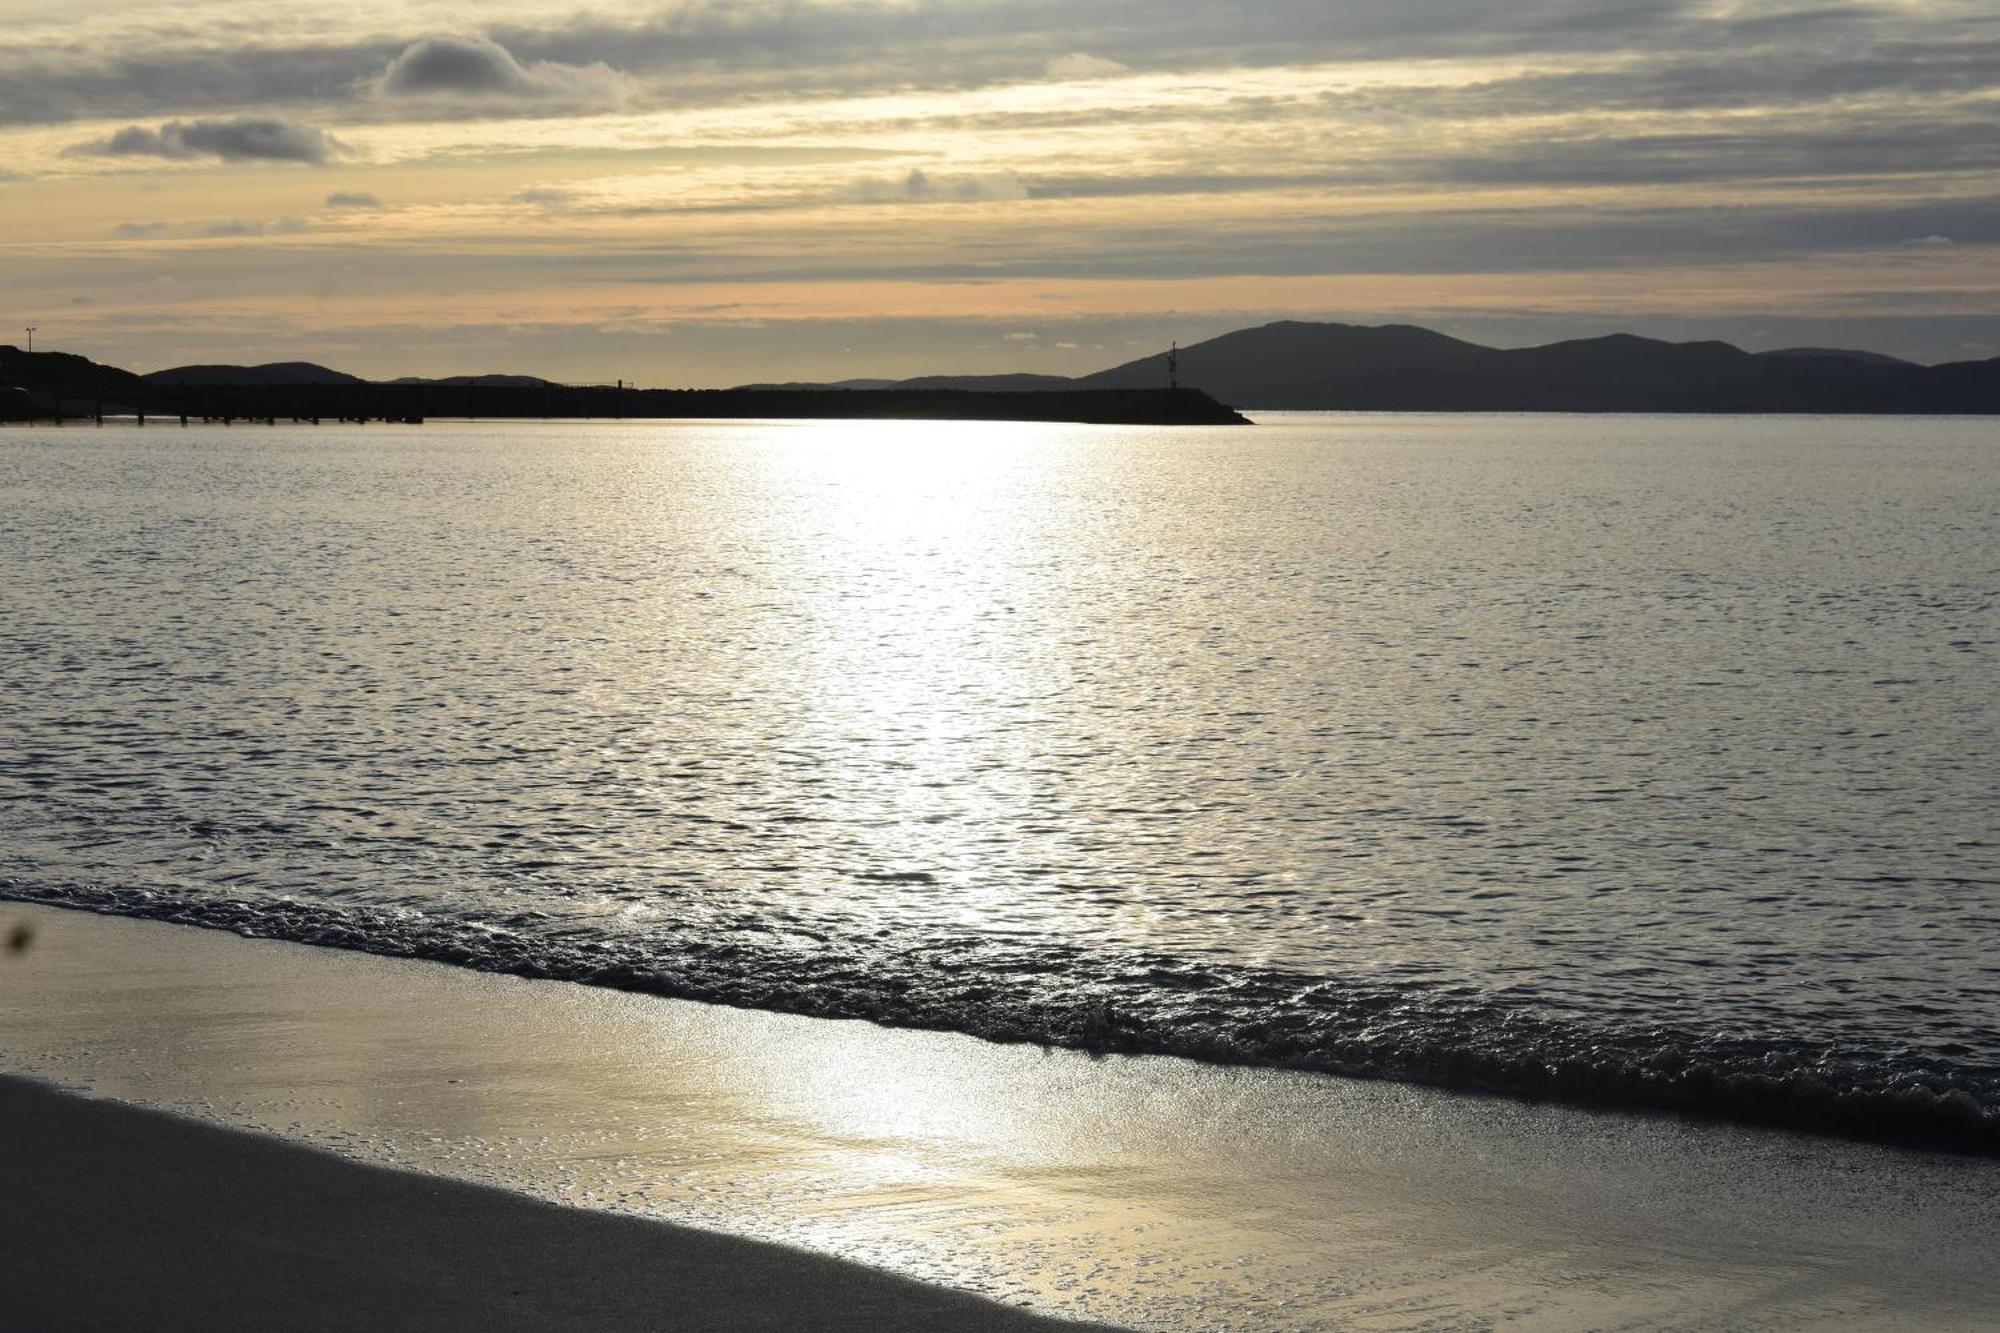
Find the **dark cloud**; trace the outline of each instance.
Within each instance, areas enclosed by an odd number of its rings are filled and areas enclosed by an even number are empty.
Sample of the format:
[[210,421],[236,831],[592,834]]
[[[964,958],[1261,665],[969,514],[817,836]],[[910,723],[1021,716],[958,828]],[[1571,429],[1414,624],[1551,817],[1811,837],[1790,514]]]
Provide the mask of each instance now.
[[[285,217],[272,221],[250,220],[235,218],[219,219],[204,225],[180,228],[183,234],[220,238],[257,237],[296,235],[312,230],[305,218]],[[115,235],[128,239],[139,239],[174,235],[177,228],[162,220],[120,222],[114,229]]]
[[1808,129],[1777,127],[1736,131],[1636,136],[1555,137],[1486,154],[1403,161],[1392,165],[1389,172],[1407,180],[1428,180],[1467,185],[1619,185],[1740,180],[1775,182],[1906,173],[1910,171],[1988,172],[2000,169],[2000,142],[1986,123],[1942,117],[1931,123],[1862,127],[1836,124]]
[[440,94],[482,95],[527,93],[532,90],[528,75],[512,55],[496,43],[484,38],[434,37],[412,44],[392,61],[375,85],[379,93],[390,96],[418,96]]
[[[1763,119],[1719,122],[1733,127],[1640,135],[1620,134],[1589,124],[1500,141],[1475,152],[1464,151],[1451,135],[1390,134],[1364,151],[1315,151],[1318,144],[1332,140],[1324,126],[1300,126],[1278,161],[1261,169],[1035,174],[1026,177],[1031,198],[1067,198],[1230,193],[1427,184],[1473,187],[1633,186],[1741,182],[1806,184],[1827,194],[1917,172],[1969,175],[2000,171],[2000,142],[1985,119],[1944,110],[1897,119],[1886,109],[1870,108],[1865,121],[1830,114],[1810,125]],[[1228,114],[1219,110],[1214,117],[1219,134]],[[1478,121],[1469,107],[1461,119]]]
[[1942,203],[1888,203],[1755,208],[1645,207],[1586,209],[1470,209],[1418,213],[1395,211],[1217,230],[1197,225],[1113,226],[1051,234],[987,261],[859,258],[852,262],[774,260],[714,263],[692,270],[668,262],[656,279],[644,273],[645,257],[626,255],[631,281],[677,284],[766,282],[877,281],[972,283],[1010,279],[1285,277],[1340,275],[1531,273],[1622,270],[1801,259],[1862,251],[1900,252],[1903,239],[1931,234],[1952,235],[1958,245],[2000,246],[2000,196],[1990,195]]
[[156,130],[136,125],[126,127],[103,139],[77,144],[65,150],[67,156],[149,157],[176,160],[213,158],[228,162],[283,162],[323,164],[343,151],[345,146],[316,127],[276,118],[247,116],[225,119],[168,122]]
[[1107,198],[1258,192],[1323,189],[1330,186],[1372,183],[1374,169],[1357,166],[1342,170],[1287,173],[1163,173],[1125,176],[1103,175],[1037,176],[1027,183],[1027,196],[1040,199]]
[[337,209],[380,209],[384,207],[382,200],[373,193],[360,191],[336,191],[327,195],[324,202],[326,207]]
[[215,238],[256,237],[300,234],[310,230],[310,224],[303,219],[291,216],[270,222],[230,218],[213,223],[202,229],[202,235]]
[[622,67],[638,70],[725,68],[735,71],[781,71],[789,82],[866,73],[887,85],[916,76],[929,85],[1047,76],[1049,63],[1085,51],[1094,60],[1147,69],[1437,54],[1595,49],[1670,25],[1698,8],[1691,0],[1523,0],[1469,19],[1461,0],[1346,0],[1336,5],[1295,0],[1093,0],[990,0],[924,8],[867,3],[823,4],[770,0],[761,4],[702,4],[683,7],[639,24],[615,24],[587,17],[550,27],[500,26],[492,34],[515,53],[570,63],[617,56]]
[[193,44],[186,32],[109,57],[68,45],[18,46],[0,52],[0,124],[345,101],[363,88],[376,100],[471,98],[517,104],[520,114],[540,114],[567,103],[667,95],[679,106],[775,96],[955,88],[1093,72],[1221,69],[1327,60],[1391,60],[1432,56],[1525,55],[1559,68],[1572,52],[1629,52],[1635,59],[1606,84],[1644,85],[1656,63],[1771,70],[1806,88],[1820,69],[1835,71],[1835,88],[1850,78],[1991,87],[2000,74],[1973,49],[2000,36],[1993,19],[1943,18],[1921,10],[1836,6],[1745,18],[1720,17],[1694,0],[1525,0],[1468,13],[1461,0],[1240,0],[1223,6],[1208,0],[981,0],[915,7],[864,0],[823,3],[800,0],[682,3],[637,23],[585,14],[555,23],[496,25],[480,36],[412,36],[278,46]]
[[534,187],[520,191],[509,197],[509,202],[533,206],[551,210],[566,208],[574,202],[577,196],[572,191],[551,187]]
[[73,120],[322,102],[350,97],[352,84],[396,54],[397,46],[380,44],[213,48],[135,41],[135,49],[122,54],[87,53],[75,47],[37,48],[21,45],[0,45],[0,124],[45,124]]
[[[1941,29],[1925,40],[1861,40],[1831,48],[1763,47],[1709,50],[1701,43],[1650,51],[1612,71],[1542,71],[1461,89],[1426,90],[1421,96],[1399,99],[1399,109],[1410,116],[1439,119],[1462,115],[1539,114],[1552,108],[1633,111],[1691,111],[1801,106],[1878,95],[1899,99],[1974,96],[2000,88],[2000,40]],[[1334,92],[1322,99],[1328,107],[1362,107],[1381,95]]]
[[543,60],[524,65],[505,47],[487,37],[429,36],[405,48],[367,87],[377,99],[438,98],[486,101],[512,99],[548,99],[579,105],[612,105],[624,100],[630,90],[627,79],[602,61],[582,65]]
[[854,182],[845,195],[850,201],[874,203],[899,202],[963,202],[1026,198],[1029,192],[1018,176],[1011,172],[976,174],[933,174],[916,167],[901,177],[889,180],[871,179]]

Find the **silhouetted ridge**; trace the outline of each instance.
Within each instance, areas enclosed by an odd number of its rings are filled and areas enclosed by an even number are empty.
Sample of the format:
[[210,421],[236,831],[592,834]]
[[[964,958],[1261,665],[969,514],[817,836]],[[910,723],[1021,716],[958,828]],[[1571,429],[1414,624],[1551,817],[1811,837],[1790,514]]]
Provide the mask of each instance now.
[[882,378],[862,378],[830,382],[793,381],[779,382],[761,382],[734,386],[736,390],[744,392],[824,390],[884,389],[894,387],[898,381]]
[[[959,376],[941,375],[924,376],[895,382],[893,387],[900,389],[939,389],[984,392],[1029,392],[1059,390],[1073,390],[1081,386],[1074,379],[1058,376],[1031,374],[995,374]],[[1116,387],[1157,388],[1166,383],[1163,379],[1152,384]]]
[[[1285,321],[1236,332],[1180,349],[1180,379],[1239,409],[1460,411],[2000,413],[2000,361],[1926,367],[1868,353],[1821,351],[1755,355],[1721,341],[1670,342],[1623,333],[1517,349],[1489,348],[1409,325],[1363,326]],[[1084,387],[1117,387],[1166,382],[1164,352],[1078,379]]]
[[256,366],[184,366],[142,377],[66,353],[28,353],[0,346],[0,421],[116,415],[231,421],[422,421],[428,417],[560,419],[802,418],[1035,421],[1143,425],[1242,425],[1246,419],[1202,392],[1156,386],[1126,390],[1085,389],[1054,379],[1052,391],[1031,393],[948,387],[780,388],[673,390],[604,385],[565,386],[531,376],[487,375],[371,382],[311,363],[289,362]]
[[[666,390],[560,385],[529,376],[466,376],[373,383],[305,362],[254,367],[188,366],[144,377],[148,411],[240,417],[598,416],[944,417],[1197,424],[1239,421],[1228,409],[1430,411],[2000,414],[2000,359],[1925,366],[1861,350],[1794,348],[1754,354],[1721,341],[1672,342],[1622,333],[1509,350],[1487,347],[1416,326],[1282,321],[1229,333],[1179,350],[1179,395],[1171,392],[1165,351],[1078,378],[1033,374],[930,375],[899,381],[856,379],[833,383],[760,383],[727,390]],[[106,410],[131,410],[137,376],[78,357],[0,347],[0,387],[28,387],[46,404],[58,390],[74,416],[78,399],[123,397]]]
[[1782,359],[1806,359],[1853,362],[1876,366],[1916,369],[1920,368],[1917,363],[1884,354],[1862,350],[1808,347],[1796,347],[1771,350],[1755,354],[1763,358]]
[[436,385],[490,388],[542,388],[551,386],[551,382],[540,377],[510,374],[485,374],[438,377],[424,377],[412,376],[398,377],[388,383],[400,385]]
[[227,365],[190,365],[153,372],[142,377],[149,384],[168,386],[291,386],[365,383],[361,378],[308,362],[283,362],[251,366]]
[[15,345],[0,346],[0,385],[38,390],[59,386],[78,392],[128,390],[140,384],[139,377],[122,369],[93,362],[82,356],[59,352],[25,352]]

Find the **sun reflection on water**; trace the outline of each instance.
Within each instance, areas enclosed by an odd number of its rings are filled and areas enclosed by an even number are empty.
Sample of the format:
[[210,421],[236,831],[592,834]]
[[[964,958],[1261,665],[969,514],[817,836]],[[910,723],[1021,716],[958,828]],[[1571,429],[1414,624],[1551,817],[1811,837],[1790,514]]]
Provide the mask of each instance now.
[[845,804],[847,870],[878,884],[906,883],[925,892],[946,920],[990,928],[1007,893],[992,880],[962,874],[1002,830],[1013,856],[1053,862],[1061,849],[1032,850],[1048,802],[1062,799],[1037,772],[1036,754],[1052,740],[1038,701],[1060,697],[1072,682],[1060,645],[1072,627],[1050,614],[1049,488],[1069,472],[1055,455],[1106,443],[1080,428],[988,423],[878,422],[819,424],[785,433],[761,450],[770,486],[784,493],[785,539],[798,547],[789,559],[772,562],[783,582],[768,590],[772,611],[809,628],[771,638],[798,648],[780,667],[791,675],[803,735],[840,738],[829,785]]

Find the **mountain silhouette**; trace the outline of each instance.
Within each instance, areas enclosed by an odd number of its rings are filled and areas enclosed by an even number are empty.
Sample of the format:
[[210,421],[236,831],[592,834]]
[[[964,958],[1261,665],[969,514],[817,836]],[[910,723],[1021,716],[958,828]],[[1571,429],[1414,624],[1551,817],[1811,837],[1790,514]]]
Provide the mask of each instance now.
[[[1402,324],[1376,327],[1285,321],[1232,333],[1178,350],[1180,382],[1202,386],[1219,398],[1267,409],[1341,406],[1358,397],[1398,403],[1427,403],[1438,385],[1474,372],[1491,350],[1426,329]],[[1168,382],[1167,355],[1163,352],[1078,379],[1079,385],[1094,387],[1136,387]]]
[[142,377],[148,384],[164,386],[209,387],[232,386],[283,386],[357,384],[365,382],[358,377],[307,362],[283,362],[252,366],[224,365],[189,365],[149,373]]
[[440,377],[403,376],[387,382],[394,384],[425,385],[484,388],[548,388],[553,382],[538,377],[514,374],[483,374]]
[[1826,359],[1855,361],[1875,365],[1903,367],[1915,367],[1917,363],[1879,353],[1868,351],[1811,347],[1798,347],[1767,351],[1757,355],[1768,358]]
[[712,390],[643,389],[622,384],[563,385],[530,376],[485,375],[372,382],[310,363],[292,362],[250,367],[220,365],[186,366],[142,376],[66,353],[28,353],[0,345],[0,422],[127,416],[188,421],[421,422],[430,417],[529,419],[586,418],[778,418],[978,420],[1180,425],[1242,425],[1245,419],[1200,391],[1153,388],[1087,390],[1060,381],[1053,391],[1033,392],[935,387],[832,388],[824,386]]
[[[1721,341],[1670,342],[1623,333],[1512,350],[1487,347],[1413,325],[1379,326],[1283,321],[1226,334],[1179,350],[1179,381],[1239,410],[1378,410],[1435,411],[2000,413],[2000,359],[1928,367],[1870,351],[1805,347],[1752,353]],[[932,376],[889,382],[891,388],[943,387],[997,391],[1161,388],[1169,382],[1167,354],[1162,352],[1075,379],[1044,375]]]
[[[1581,412],[2000,413],[2000,358],[1927,366],[1868,351],[1804,346],[1753,353],[1720,341],[1670,342],[1623,333],[1514,349],[1493,348],[1416,326],[1283,321],[1235,331],[1179,350],[1179,383],[1236,410],[1546,411]],[[854,379],[833,383],[769,383],[706,391],[564,386],[523,375],[461,376],[374,383],[311,363],[183,366],[141,377],[64,353],[28,353],[0,345],[0,384],[75,395],[129,395],[132,390],[265,393],[254,401],[208,399],[216,411],[245,416],[287,414],[272,392],[292,388],[293,415],[369,415],[685,415],[698,405],[731,415],[753,403],[770,415],[941,415],[956,408],[1012,419],[1133,410],[1179,420],[1196,409],[1135,402],[1114,409],[1081,398],[1037,406],[1013,401],[1018,396],[1105,391],[1159,394],[1170,382],[1165,351],[1075,379],[1043,374],[928,375],[906,380]],[[298,393],[335,388],[353,392],[306,406]],[[386,409],[377,389],[403,393]]]
[[[894,387],[900,389],[934,389],[975,392],[1025,392],[1075,389],[1084,386],[1075,380],[1059,376],[1016,373],[1011,374],[961,375],[929,375],[895,382]],[[1129,387],[1158,388],[1162,386],[1162,381],[1143,385]],[[1120,385],[1108,385],[1103,387],[1128,387]]]
[[126,370],[94,362],[75,354],[56,352],[26,352],[14,345],[0,345],[0,385],[36,389],[58,384],[75,393],[128,391],[142,383],[139,377]]
[[[1678,343],[1622,334],[1515,349],[1495,349],[1409,325],[1363,326],[1285,321],[1239,331],[1179,350],[1179,379],[1238,409],[1282,410],[1786,412],[2000,412],[2000,359],[1928,367],[1869,352],[1804,348],[1754,354],[1718,340]],[[1139,387],[1168,381],[1165,352],[1074,380],[1083,388]]]

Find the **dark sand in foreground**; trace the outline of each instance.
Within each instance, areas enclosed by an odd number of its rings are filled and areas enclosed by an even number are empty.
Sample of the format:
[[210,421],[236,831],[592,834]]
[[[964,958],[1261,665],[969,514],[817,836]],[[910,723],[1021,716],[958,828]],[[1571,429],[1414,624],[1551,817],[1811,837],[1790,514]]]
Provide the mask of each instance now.
[[443,1330],[991,1330],[997,1333],[1085,1329],[821,1256],[673,1225],[561,1207],[503,1191],[352,1162],[318,1151],[119,1104],[83,1099],[8,1077],[0,1080],[0,1142],[7,1144],[8,1177],[0,1233],[7,1282],[0,1327],[41,1330],[349,1330],[365,1328]]

